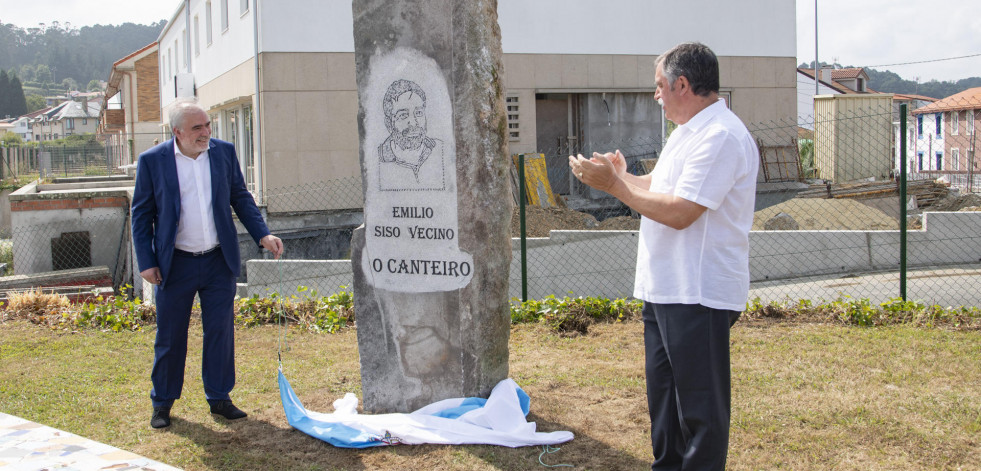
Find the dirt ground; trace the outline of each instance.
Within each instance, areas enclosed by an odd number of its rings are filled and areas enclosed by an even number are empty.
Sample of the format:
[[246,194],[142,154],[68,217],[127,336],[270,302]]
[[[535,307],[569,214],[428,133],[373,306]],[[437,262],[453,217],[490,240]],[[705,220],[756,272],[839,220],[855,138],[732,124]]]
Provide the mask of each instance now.
[[[757,211],[754,219],[753,230],[762,230],[766,221],[781,212],[789,214],[798,224],[800,230],[896,230],[899,226],[897,219],[880,210],[856,200],[844,198],[838,199],[798,198]],[[623,216],[598,221],[592,215],[565,208],[544,208],[537,206],[526,206],[526,229],[528,237],[548,237],[550,230],[639,230],[640,219]],[[960,196],[950,196],[918,211],[981,211],[981,194],[968,194]],[[512,237],[520,237],[519,212],[516,206],[513,215],[511,229]]]

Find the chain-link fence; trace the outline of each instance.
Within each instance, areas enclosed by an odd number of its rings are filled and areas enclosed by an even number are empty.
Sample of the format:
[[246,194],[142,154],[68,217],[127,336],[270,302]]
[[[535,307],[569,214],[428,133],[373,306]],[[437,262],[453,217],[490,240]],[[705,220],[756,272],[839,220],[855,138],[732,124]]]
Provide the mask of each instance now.
[[[750,238],[751,297],[766,301],[790,299],[830,300],[845,296],[882,302],[905,293],[907,298],[945,305],[981,306],[981,212],[963,210],[980,207],[974,123],[981,105],[965,100],[922,106],[901,116],[891,99],[819,101],[815,120],[754,123],[748,126],[759,147],[761,159],[753,229]],[[631,173],[640,174],[654,170],[665,139],[658,136],[595,142],[583,139],[523,155],[524,181],[519,181],[518,157],[513,155],[515,199],[522,185],[526,192],[512,224],[514,248],[510,282],[511,297],[580,296],[628,297],[632,294],[640,216],[607,194],[585,187],[569,173],[568,154],[622,150]],[[353,230],[363,222],[361,181],[358,177],[268,190],[259,194],[270,228],[285,241],[285,264],[254,262],[267,258],[244,233],[239,237],[248,292],[290,291],[300,284],[327,294],[351,285],[350,241]],[[0,246],[12,248],[6,274],[24,275],[87,265],[107,267],[115,286],[139,280],[132,259],[126,209],[115,205],[110,213],[83,212],[84,204],[52,220],[21,211],[11,241]],[[519,217],[523,211],[526,240],[522,245]]]
[[101,176],[125,173],[119,167],[131,162],[129,155],[114,146],[96,142],[85,145],[76,146],[68,145],[52,145],[0,147],[0,179],[28,180],[39,177],[50,178],[85,176]]

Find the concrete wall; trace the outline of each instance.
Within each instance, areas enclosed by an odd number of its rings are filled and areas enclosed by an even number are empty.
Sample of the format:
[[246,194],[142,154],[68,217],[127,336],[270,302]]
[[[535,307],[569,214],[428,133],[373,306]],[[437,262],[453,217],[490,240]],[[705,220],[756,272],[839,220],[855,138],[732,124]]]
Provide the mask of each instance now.
[[129,237],[128,222],[129,197],[127,189],[119,189],[100,191],[70,190],[63,193],[41,193],[34,183],[22,188],[10,195],[12,233],[14,256],[14,269],[16,274],[25,274],[46,272],[54,270],[53,251],[53,240],[63,237],[65,233],[89,232],[89,247],[71,247],[69,258],[80,257],[87,250],[90,255],[90,266],[107,266],[114,275],[123,276],[127,270]]
[[[355,78],[353,53],[279,52],[273,53],[262,53],[260,57],[262,74],[261,116],[264,178],[267,190],[271,195],[287,189],[294,192],[297,186],[349,178],[356,185],[346,190],[353,194],[361,195],[360,184],[359,137],[357,125],[358,99]],[[360,197],[353,203],[349,200],[316,201],[305,198],[296,198],[292,200],[280,199],[268,201],[271,212],[346,209],[360,206]]]
[[[548,295],[564,296],[571,292],[578,296],[626,297],[632,295],[638,235],[636,231],[552,231],[550,238],[527,239],[529,298],[539,299]],[[825,274],[857,273],[899,269],[899,231],[755,231],[750,234],[750,269],[752,282],[786,279]],[[908,232],[908,267],[938,266],[977,263],[981,257],[981,212],[944,212],[923,214],[923,230]],[[248,262],[249,276],[248,294],[264,295],[269,292],[294,294],[296,286],[314,287],[322,294],[331,294],[351,284],[351,264],[350,260],[290,261],[253,260]],[[519,239],[512,240],[513,255],[510,274],[510,297],[521,297]]]
[[14,191],[10,189],[0,190],[0,238],[8,238],[11,233],[11,219],[9,195]]

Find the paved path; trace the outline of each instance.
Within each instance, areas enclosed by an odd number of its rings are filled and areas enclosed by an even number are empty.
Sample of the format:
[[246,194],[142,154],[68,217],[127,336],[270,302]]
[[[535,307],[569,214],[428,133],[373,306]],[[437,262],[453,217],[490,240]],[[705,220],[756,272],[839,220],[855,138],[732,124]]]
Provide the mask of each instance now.
[[[763,302],[784,300],[788,298],[794,300],[803,299],[832,301],[847,295],[853,299],[866,298],[875,303],[881,303],[900,296],[898,272],[882,272],[859,275],[838,275],[752,283],[749,295],[750,300],[759,297]],[[981,307],[981,263],[948,268],[931,268],[908,270],[906,283],[907,287],[906,299],[933,305],[960,307]]]
[[22,471],[51,470],[70,471],[110,469],[114,471],[127,470],[156,471],[179,471],[178,469],[105,444],[100,443],[66,432],[32,422],[0,412],[0,469],[7,471]]

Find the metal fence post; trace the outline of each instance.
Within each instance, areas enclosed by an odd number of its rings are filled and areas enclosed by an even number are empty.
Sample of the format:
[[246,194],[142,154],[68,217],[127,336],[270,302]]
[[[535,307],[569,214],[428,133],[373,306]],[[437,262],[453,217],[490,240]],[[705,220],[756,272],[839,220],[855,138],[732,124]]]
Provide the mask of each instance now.
[[907,279],[906,267],[907,261],[907,200],[907,146],[906,142],[907,136],[907,104],[900,104],[900,205],[900,283],[899,287],[901,299],[905,302],[907,291],[906,283]]
[[525,179],[525,154],[519,154],[519,165],[518,169],[519,183],[519,209],[521,268],[522,302],[527,302],[528,297],[527,292],[527,263],[526,240],[526,228],[525,205],[526,198]]

